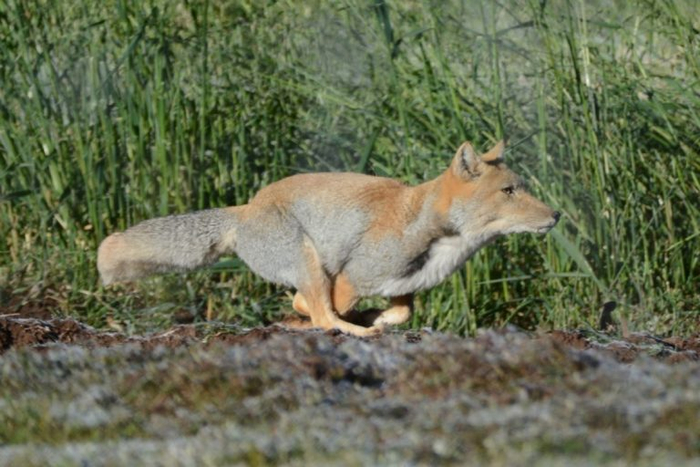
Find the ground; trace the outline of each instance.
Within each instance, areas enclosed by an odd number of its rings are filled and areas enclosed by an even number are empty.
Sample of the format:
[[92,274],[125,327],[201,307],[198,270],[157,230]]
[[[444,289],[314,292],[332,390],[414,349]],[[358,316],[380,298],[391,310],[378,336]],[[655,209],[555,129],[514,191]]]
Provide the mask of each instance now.
[[0,318],[0,465],[111,465],[160,463],[164,465],[279,464],[310,465],[434,464],[549,465],[658,465],[670,462],[692,465],[700,460],[700,337],[662,338],[637,332],[621,337],[591,330],[526,333],[512,329],[484,330],[472,339],[427,330],[395,331],[367,340],[332,332],[290,330],[279,326],[245,329],[219,323],[186,324],[144,337],[96,330],[71,319],[42,319],[5,315]]

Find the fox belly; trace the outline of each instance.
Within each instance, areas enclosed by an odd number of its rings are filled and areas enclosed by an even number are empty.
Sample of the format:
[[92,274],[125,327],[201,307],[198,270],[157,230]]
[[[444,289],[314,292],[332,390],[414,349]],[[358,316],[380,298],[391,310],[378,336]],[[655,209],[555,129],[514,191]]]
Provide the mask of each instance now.
[[253,271],[269,281],[298,289],[307,279],[306,262],[304,255],[305,243],[309,243],[318,255],[326,274],[332,278],[340,272],[358,241],[367,222],[367,214],[355,209],[319,210],[306,200],[302,199],[290,204],[283,209],[276,205],[265,206],[253,214],[249,214],[245,222],[238,227],[236,235],[236,253]]
[[266,280],[289,287],[297,287],[304,274],[302,269],[303,257],[300,245],[303,241],[303,234],[301,230],[272,217],[263,222],[250,222],[238,229],[237,238],[236,255],[253,271]]

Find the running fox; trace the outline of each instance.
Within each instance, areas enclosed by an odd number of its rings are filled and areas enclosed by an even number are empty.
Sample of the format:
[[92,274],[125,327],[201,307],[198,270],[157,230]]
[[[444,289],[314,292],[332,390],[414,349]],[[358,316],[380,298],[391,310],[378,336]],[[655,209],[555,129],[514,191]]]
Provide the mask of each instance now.
[[[501,235],[520,232],[546,233],[557,224],[561,215],[526,192],[522,179],[506,167],[503,158],[504,145],[501,141],[480,158],[466,141],[458,149],[448,169],[435,179],[416,186],[407,186],[395,180],[353,173],[316,173],[295,175],[271,184],[260,191],[248,204],[147,220],[123,232],[109,235],[99,246],[97,264],[104,284],[140,278],[154,273],[189,270],[213,263],[221,256],[235,253],[255,272],[267,280],[296,289],[292,307],[299,313],[309,317],[312,325],[324,329],[334,328],[360,337],[380,333],[384,326],[405,323],[410,317],[414,292],[434,286],[460,267],[480,248]],[[391,306],[386,310],[373,312],[358,320],[353,308],[360,298],[375,295],[389,297]]]

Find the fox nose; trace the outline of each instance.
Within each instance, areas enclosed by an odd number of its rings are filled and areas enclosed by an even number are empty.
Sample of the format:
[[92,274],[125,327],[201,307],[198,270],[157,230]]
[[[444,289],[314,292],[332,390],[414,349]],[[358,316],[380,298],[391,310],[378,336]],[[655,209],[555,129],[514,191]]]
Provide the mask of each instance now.
[[555,220],[555,222],[558,222],[561,216],[561,213],[558,211],[554,211],[554,213],[552,215]]

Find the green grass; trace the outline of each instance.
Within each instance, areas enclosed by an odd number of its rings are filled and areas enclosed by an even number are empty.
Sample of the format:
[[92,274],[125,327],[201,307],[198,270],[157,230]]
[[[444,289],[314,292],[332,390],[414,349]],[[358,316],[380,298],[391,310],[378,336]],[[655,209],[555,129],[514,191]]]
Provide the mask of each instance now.
[[156,278],[130,286],[102,289],[95,268],[95,247],[109,233],[150,217],[246,202],[258,189],[289,174],[308,171],[350,170],[389,176],[415,184],[441,173],[460,141],[469,140],[483,150],[504,136],[509,142],[510,165],[528,178],[535,194],[564,213],[563,223],[547,237],[521,236],[504,239],[478,253],[463,270],[434,289],[419,295],[419,307],[411,324],[470,334],[478,327],[513,323],[526,327],[575,327],[595,324],[601,303],[613,299],[633,329],[680,333],[699,331],[700,227],[700,39],[700,5],[693,0],[457,2],[353,0],[335,2],[109,1],[60,2],[7,0],[0,9],[0,299],[48,302],[57,314],[73,315],[94,325],[105,325],[108,316],[135,328],[168,325],[174,307],[250,325],[274,320],[291,308],[283,289],[262,282],[234,258],[197,274]]

